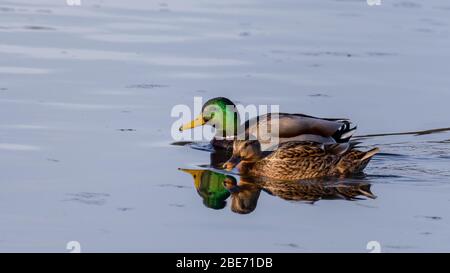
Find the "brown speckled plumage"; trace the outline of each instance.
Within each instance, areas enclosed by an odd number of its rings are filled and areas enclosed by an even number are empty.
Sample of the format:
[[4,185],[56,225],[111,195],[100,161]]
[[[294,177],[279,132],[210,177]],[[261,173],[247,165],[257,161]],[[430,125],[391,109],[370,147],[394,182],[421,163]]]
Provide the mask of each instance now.
[[260,145],[258,141],[235,141],[234,148],[233,157],[229,162],[236,161],[236,159],[241,159],[238,168],[242,174],[257,177],[261,176],[275,179],[290,180],[294,180],[334,176],[345,176],[353,174],[361,173],[368,163],[373,155],[378,152],[378,147],[367,152],[359,151],[353,148],[351,144],[340,144],[326,145],[309,142],[304,142],[294,141],[281,144],[278,149],[271,153],[266,157],[262,157],[260,149]]

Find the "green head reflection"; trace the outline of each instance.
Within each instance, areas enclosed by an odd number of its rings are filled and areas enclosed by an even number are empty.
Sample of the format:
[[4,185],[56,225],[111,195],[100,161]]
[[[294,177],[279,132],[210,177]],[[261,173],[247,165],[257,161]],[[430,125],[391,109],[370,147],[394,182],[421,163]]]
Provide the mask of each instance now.
[[179,169],[182,171],[191,174],[194,179],[194,184],[198,194],[202,197],[204,205],[209,208],[216,209],[223,209],[226,205],[226,200],[230,195],[229,191],[225,187],[223,182],[227,179],[237,180],[232,176],[227,175],[207,170],[183,169]]

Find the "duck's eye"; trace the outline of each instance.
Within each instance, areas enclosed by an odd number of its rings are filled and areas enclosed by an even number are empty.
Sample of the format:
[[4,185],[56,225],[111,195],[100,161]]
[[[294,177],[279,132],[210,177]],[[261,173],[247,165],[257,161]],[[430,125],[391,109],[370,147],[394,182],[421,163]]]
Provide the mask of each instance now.
[[203,115],[203,119],[206,123],[207,122],[213,118],[214,117],[214,113],[207,113],[209,114],[205,114]]

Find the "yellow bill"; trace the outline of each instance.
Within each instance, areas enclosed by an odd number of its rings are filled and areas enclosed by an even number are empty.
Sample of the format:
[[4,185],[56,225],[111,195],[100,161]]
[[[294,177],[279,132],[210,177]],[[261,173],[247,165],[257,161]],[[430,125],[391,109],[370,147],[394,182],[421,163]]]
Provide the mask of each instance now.
[[201,114],[198,116],[193,120],[183,125],[178,129],[181,131],[191,129],[196,127],[204,125],[206,122],[203,118],[202,114]]

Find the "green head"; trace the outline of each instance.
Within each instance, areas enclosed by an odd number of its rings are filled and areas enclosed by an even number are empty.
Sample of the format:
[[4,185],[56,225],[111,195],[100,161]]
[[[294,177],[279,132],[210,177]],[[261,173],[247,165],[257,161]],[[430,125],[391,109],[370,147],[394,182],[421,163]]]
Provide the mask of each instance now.
[[180,131],[194,128],[199,126],[208,125],[212,126],[217,129],[216,135],[223,137],[230,136],[234,136],[237,134],[237,130],[240,123],[238,113],[235,104],[230,100],[226,98],[222,97],[218,97],[209,100],[203,105],[201,114],[191,121],[187,123],[180,127]]

